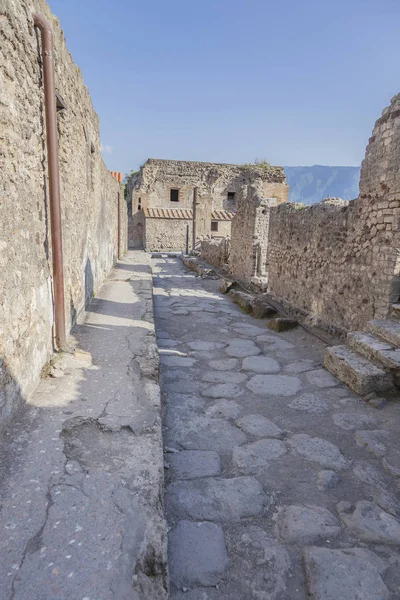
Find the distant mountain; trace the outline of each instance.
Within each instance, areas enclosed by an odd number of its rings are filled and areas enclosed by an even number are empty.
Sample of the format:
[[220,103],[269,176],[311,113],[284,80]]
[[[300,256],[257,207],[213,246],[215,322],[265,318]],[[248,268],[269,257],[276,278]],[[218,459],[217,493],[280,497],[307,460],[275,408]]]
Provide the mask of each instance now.
[[318,165],[307,167],[285,167],[286,178],[290,188],[289,200],[292,202],[300,202],[308,205],[318,202],[328,197],[338,197],[347,200],[351,200],[358,197],[359,191],[360,167],[323,166]]

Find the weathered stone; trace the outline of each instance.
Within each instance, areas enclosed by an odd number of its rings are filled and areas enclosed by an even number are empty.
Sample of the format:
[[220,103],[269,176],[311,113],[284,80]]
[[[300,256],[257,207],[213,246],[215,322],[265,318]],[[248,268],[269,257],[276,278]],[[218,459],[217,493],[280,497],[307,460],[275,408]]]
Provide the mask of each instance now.
[[325,367],[339,379],[361,396],[373,391],[384,391],[392,387],[392,377],[382,369],[377,367],[369,361],[361,356],[353,352],[344,346],[334,346],[326,349],[324,359]]
[[232,324],[232,328],[240,334],[243,335],[252,337],[257,336],[264,334],[266,330],[263,328],[249,323],[245,321],[246,322],[239,322]]
[[228,293],[234,303],[238,305],[243,311],[250,314],[252,309],[251,304],[253,298],[251,295],[236,289],[230,289]]
[[299,378],[293,376],[281,375],[255,375],[246,384],[248,388],[256,394],[263,395],[270,395],[283,396],[287,397],[292,396],[299,392],[301,388],[301,382]]
[[329,409],[328,405],[318,396],[314,394],[309,393],[305,393],[291,401],[288,405],[291,408],[296,410],[318,414],[325,412]]
[[389,433],[385,430],[367,430],[363,431],[355,431],[355,440],[358,446],[366,448],[369,451],[379,457],[383,456],[387,450],[387,445],[390,438]]
[[334,387],[340,382],[324,369],[318,369],[316,370],[310,371],[305,374],[309,382],[317,387],[322,388]]
[[317,486],[320,491],[326,491],[335,487],[340,482],[340,477],[334,471],[326,470],[321,470],[318,474]]
[[350,548],[343,550],[333,550],[325,548],[311,547],[304,550],[304,559],[309,597],[314,600],[388,600],[390,594],[380,575],[385,569],[383,561],[371,552],[363,548]]
[[177,442],[181,444],[183,448],[197,450],[214,450],[222,453],[231,451],[234,446],[242,444],[247,441],[246,435],[239,429],[228,422],[220,419],[210,419],[205,422],[194,429],[189,427],[183,429],[176,434]]
[[243,358],[249,356],[254,356],[260,354],[260,350],[256,344],[253,341],[239,338],[230,341],[228,347],[224,350],[229,356],[239,358]]
[[256,296],[251,302],[251,313],[253,317],[261,319],[262,318],[266,318],[274,316],[277,312],[276,309],[271,306],[266,299],[261,296]]
[[241,535],[237,547],[237,551],[243,562],[243,567],[237,575],[239,585],[244,581],[245,586],[255,599],[278,600],[282,598],[287,588],[287,580],[291,567],[290,557],[286,549],[262,529],[250,524]]
[[400,347],[400,322],[395,320],[387,319],[377,319],[368,322],[367,327],[370,332],[385,340],[396,347]]
[[223,383],[208,387],[200,392],[205,397],[217,399],[218,398],[223,398],[225,397],[230,398],[238,396],[241,392],[240,388],[236,384],[230,383]]
[[256,473],[262,469],[268,468],[270,460],[275,460],[287,452],[285,444],[279,440],[273,439],[263,439],[250,444],[235,447],[233,450],[233,461],[241,473],[246,474],[251,474]]
[[386,471],[388,471],[392,476],[396,477],[400,477],[400,450],[394,447],[390,447],[386,455],[383,459],[382,463]]
[[377,424],[377,422],[375,418],[369,415],[361,413],[334,413],[332,417],[335,424],[342,429],[347,430],[353,430],[359,427],[368,426],[368,425],[373,426]]
[[348,503],[339,503],[337,507],[338,513],[344,524],[358,537],[362,540],[377,543],[400,545],[400,522],[394,517],[387,513],[374,503],[365,500],[357,502],[354,510],[348,508]]
[[192,358],[188,357],[181,356],[167,355],[162,355],[160,358],[160,362],[165,365],[169,367],[191,367],[195,364],[196,360]]
[[219,285],[219,290],[222,294],[226,294],[235,286],[235,282],[234,281],[230,281],[225,279],[221,279]]
[[213,369],[219,370],[220,371],[231,370],[235,369],[236,366],[238,362],[237,359],[233,358],[228,358],[230,359],[214,360],[209,362],[209,366]]
[[215,350],[216,346],[216,342],[202,341],[195,341],[193,342],[188,342],[188,345],[191,350],[204,351],[208,352],[209,351]]
[[300,373],[312,370],[315,368],[315,362],[312,360],[307,359],[303,359],[289,364],[284,367],[284,371],[288,373]]
[[277,529],[280,537],[289,542],[296,542],[302,544],[306,544],[335,537],[341,532],[341,528],[336,518],[330,511],[323,507],[307,505],[308,506],[300,506],[293,505],[283,508],[279,513],[277,519]]
[[251,477],[239,477],[230,479],[214,478],[205,478],[174,482],[169,485],[166,498],[167,505],[173,516],[195,519],[204,519],[216,521],[236,521],[242,518],[261,516],[270,503],[270,501],[263,491],[261,486],[257,480]]
[[248,378],[247,374],[236,372],[235,373],[220,371],[207,371],[201,376],[201,380],[206,382],[213,383],[223,383],[238,384],[243,382]]
[[221,461],[217,452],[213,451],[183,451],[173,454],[169,459],[170,468],[177,479],[188,479],[200,477],[209,477],[219,475],[221,471]]
[[274,359],[264,356],[255,356],[253,357],[248,357],[243,359],[242,364],[242,368],[247,371],[251,371],[256,373],[267,374],[271,374],[280,372],[281,368],[279,362]]
[[279,317],[268,320],[267,327],[272,330],[277,332],[281,332],[290,330],[298,326],[298,321],[294,319],[288,318]]
[[193,522],[182,520],[169,532],[169,558],[171,581],[176,587],[199,585],[208,586],[214,586],[218,584],[225,569],[228,561],[222,528],[218,524],[207,522]]
[[326,440],[316,437],[312,437],[306,434],[298,434],[291,437],[288,441],[289,445],[295,453],[310,461],[316,462],[329,469],[335,469],[340,470],[345,468],[348,466],[348,462],[342,454],[337,446]]
[[224,399],[218,401],[211,407],[207,408],[206,413],[208,415],[216,418],[220,418],[224,417],[232,419],[237,419],[241,415],[243,410],[241,406],[237,402]]
[[369,360],[374,360],[379,362],[385,367],[389,369],[400,369],[400,350],[395,348],[387,342],[368,333],[362,332],[352,332],[347,335],[347,343],[350,348],[359,353]]
[[250,414],[241,418],[236,421],[236,425],[245,432],[256,437],[269,437],[276,438],[282,436],[283,432],[277,425],[260,414]]

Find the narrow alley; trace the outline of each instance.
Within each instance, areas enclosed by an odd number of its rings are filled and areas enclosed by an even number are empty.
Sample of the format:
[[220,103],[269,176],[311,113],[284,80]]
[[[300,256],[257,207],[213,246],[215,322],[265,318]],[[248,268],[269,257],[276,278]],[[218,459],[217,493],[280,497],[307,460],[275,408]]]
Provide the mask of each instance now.
[[217,281],[201,279],[185,269],[179,259],[153,258],[154,297],[157,337],[160,350],[164,416],[164,444],[166,475],[166,511],[169,527],[169,562],[172,600],[259,600],[298,599],[339,600],[400,598],[399,556],[394,547],[400,545],[400,507],[398,496],[399,454],[396,448],[400,418],[400,405],[391,402],[380,409],[373,408],[337,381],[321,366],[324,344],[301,329],[278,335],[266,328],[266,321],[249,317],[217,291]]

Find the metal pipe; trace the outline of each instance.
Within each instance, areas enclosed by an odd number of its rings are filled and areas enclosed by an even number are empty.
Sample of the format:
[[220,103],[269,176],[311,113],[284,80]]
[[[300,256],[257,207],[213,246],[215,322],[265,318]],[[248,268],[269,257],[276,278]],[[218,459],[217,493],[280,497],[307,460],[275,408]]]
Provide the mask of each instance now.
[[41,31],[42,49],[42,57],[45,105],[46,129],[49,187],[51,232],[52,248],[53,278],[54,310],[55,336],[55,344],[59,350],[67,349],[65,326],[64,283],[62,240],[59,164],[56,107],[56,97],[54,73],[53,40],[52,30],[50,24],[42,14],[33,13],[34,25]]
[[117,229],[118,229],[117,251],[117,258],[121,260],[121,217],[120,213],[121,209],[120,196],[120,192],[118,192],[118,222],[117,220],[118,225]]

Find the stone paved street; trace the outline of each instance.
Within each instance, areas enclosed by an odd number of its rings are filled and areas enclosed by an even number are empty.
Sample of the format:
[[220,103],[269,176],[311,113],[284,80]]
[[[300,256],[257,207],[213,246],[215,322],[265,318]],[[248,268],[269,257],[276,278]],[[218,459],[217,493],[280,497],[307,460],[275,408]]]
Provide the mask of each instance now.
[[185,269],[179,259],[152,258],[157,339],[160,348],[164,419],[164,446],[166,474],[166,510],[169,526],[169,559],[172,600],[306,600],[375,600],[400,598],[400,513],[399,490],[400,454],[398,438],[400,406],[392,402],[377,410],[344,387],[322,367],[323,343],[301,329],[281,334],[273,333],[262,322],[248,316],[217,291],[217,281],[201,279]]

